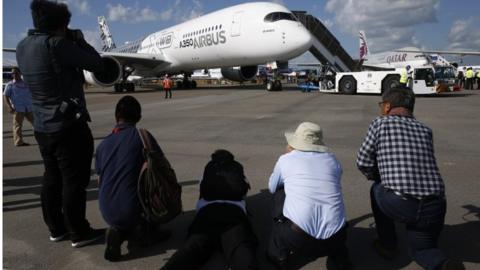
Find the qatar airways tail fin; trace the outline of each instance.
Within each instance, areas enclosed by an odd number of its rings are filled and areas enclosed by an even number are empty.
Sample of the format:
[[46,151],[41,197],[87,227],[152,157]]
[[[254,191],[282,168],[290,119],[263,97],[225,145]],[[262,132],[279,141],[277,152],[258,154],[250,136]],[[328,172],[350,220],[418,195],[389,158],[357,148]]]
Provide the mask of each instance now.
[[365,60],[369,54],[369,51],[366,36],[364,31],[359,31],[359,52],[360,60]]
[[104,16],[100,16],[99,18],[98,16],[98,21],[100,33],[100,37],[103,43],[103,46],[102,51],[107,52],[111,51],[116,48],[116,46],[113,39],[108,26],[106,20]]

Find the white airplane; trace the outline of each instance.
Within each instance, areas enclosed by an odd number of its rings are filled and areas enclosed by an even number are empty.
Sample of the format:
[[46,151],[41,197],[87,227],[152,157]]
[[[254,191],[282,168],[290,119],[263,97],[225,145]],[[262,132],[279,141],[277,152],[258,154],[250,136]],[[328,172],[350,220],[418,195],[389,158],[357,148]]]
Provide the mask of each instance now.
[[411,51],[419,51],[414,53],[410,52],[390,51],[374,54],[370,54],[370,52],[367,41],[364,31],[359,31],[359,40],[360,44],[359,48],[360,54],[360,60],[364,60],[363,61],[362,67],[369,69],[389,69],[402,68],[408,65],[413,66],[421,66],[428,65],[430,62],[426,55],[417,48],[413,47],[408,47],[403,49]]
[[440,66],[451,66],[451,63],[441,56],[444,54],[454,54],[463,56],[466,55],[476,55],[480,56],[480,52],[470,51],[448,51],[428,50],[424,50],[414,47],[408,47],[376,54],[370,54],[366,37],[364,31],[359,31],[359,40],[360,44],[359,48],[360,52],[360,60],[363,60],[363,67],[373,69],[387,69],[402,68],[408,65],[413,66],[423,66],[427,65]]
[[[133,84],[126,82],[126,78],[131,75],[148,77],[169,74],[186,74],[185,78],[189,77],[194,70],[201,69],[221,68],[221,72],[224,78],[236,81],[248,80],[257,74],[258,65],[278,61],[284,62],[302,54],[311,47],[312,39],[310,32],[304,27],[286,7],[275,3],[267,2],[255,2],[242,4],[226,8],[185,22],[151,34],[141,39],[116,48],[103,16],[98,18],[105,52],[100,53],[106,66],[106,71],[101,73],[84,72],[87,82],[103,87],[114,86],[116,91],[128,90],[133,92]],[[272,82],[274,88],[281,89],[280,81]]]

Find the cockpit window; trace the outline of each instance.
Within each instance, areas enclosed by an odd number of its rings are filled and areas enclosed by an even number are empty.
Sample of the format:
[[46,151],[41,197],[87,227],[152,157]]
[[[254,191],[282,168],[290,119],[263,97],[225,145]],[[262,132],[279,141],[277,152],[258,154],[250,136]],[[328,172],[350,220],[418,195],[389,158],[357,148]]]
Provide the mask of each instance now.
[[274,12],[266,15],[264,19],[265,22],[276,22],[274,21],[284,20],[297,21],[293,14],[284,12]]

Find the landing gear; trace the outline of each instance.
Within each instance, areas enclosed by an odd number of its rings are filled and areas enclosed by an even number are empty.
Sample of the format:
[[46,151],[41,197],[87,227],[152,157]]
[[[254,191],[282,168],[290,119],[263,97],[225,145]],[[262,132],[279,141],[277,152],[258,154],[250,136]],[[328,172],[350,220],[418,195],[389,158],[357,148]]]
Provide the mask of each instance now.
[[114,84],[114,91],[117,93],[123,92],[124,90],[127,92],[134,92],[135,90],[135,84],[127,81],[128,76],[129,76],[133,73],[135,69],[133,68],[128,67],[124,65],[122,67],[122,78],[121,82],[117,83]]
[[281,91],[282,89],[282,84],[279,78],[277,69],[274,69],[273,72],[273,78],[268,80],[266,84],[266,90],[269,91]]
[[176,83],[176,87],[179,89],[195,89],[197,88],[197,84],[196,81],[192,80],[191,79],[191,73],[185,73],[182,81],[177,81]]
[[266,90],[269,91],[281,91],[282,89],[282,84],[280,80],[273,80],[275,81],[269,80],[266,84]]
[[122,82],[114,84],[114,91],[118,93],[123,92],[125,90],[127,92],[133,92],[135,91],[135,87],[134,83],[125,83]]

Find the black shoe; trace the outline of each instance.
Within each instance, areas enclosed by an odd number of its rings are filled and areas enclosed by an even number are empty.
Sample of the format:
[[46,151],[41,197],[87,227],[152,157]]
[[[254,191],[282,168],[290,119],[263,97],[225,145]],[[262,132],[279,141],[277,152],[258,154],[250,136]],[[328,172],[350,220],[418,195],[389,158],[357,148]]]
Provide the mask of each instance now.
[[103,238],[105,233],[105,229],[90,229],[88,232],[81,236],[74,239],[72,239],[72,247],[78,248],[81,247],[85,246]]
[[51,242],[58,242],[66,239],[69,235],[68,231],[63,233],[57,234],[51,234],[49,239],[50,239]]
[[106,246],[104,254],[104,258],[109,261],[118,261],[121,257],[121,245],[123,241],[123,237],[121,233],[121,232],[114,228],[111,227],[107,229],[105,234]]

